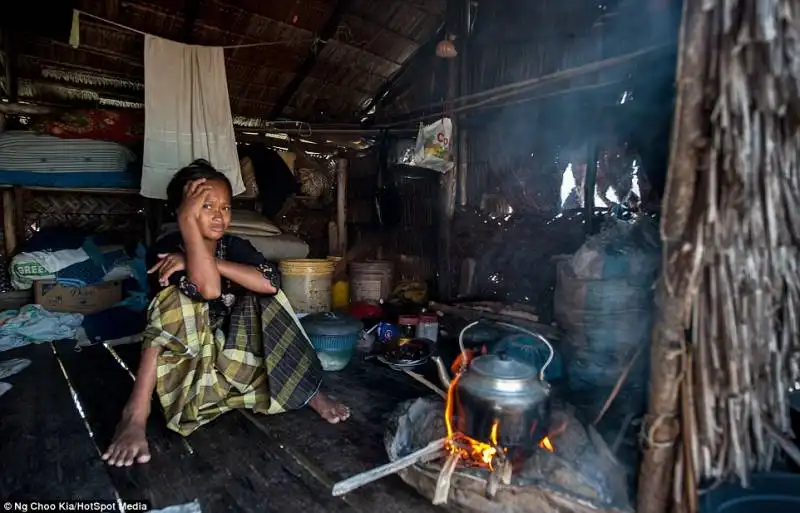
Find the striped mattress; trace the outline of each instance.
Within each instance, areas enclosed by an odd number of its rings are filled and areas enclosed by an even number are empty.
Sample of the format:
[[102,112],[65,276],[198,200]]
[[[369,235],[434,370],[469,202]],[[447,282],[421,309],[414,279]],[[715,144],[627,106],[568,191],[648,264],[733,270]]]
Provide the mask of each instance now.
[[138,178],[127,172],[128,165],[135,160],[134,152],[116,143],[86,139],[62,139],[57,137],[22,131],[10,131],[0,135],[0,184],[60,187],[138,187]]

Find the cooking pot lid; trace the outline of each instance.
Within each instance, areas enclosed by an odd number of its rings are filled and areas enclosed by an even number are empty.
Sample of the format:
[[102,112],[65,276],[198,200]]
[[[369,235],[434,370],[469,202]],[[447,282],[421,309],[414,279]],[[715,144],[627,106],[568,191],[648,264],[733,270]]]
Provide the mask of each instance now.
[[322,336],[347,336],[359,332],[363,327],[361,322],[348,315],[335,312],[322,312],[308,315],[301,319],[301,323],[304,329],[309,335]]
[[512,359],[501,353],[497,355],[488,355],[475,358],[470,367],[472,371],[498,379],[519,380],[533,379],[536,375],[536,370],[531,366],[525,363]]

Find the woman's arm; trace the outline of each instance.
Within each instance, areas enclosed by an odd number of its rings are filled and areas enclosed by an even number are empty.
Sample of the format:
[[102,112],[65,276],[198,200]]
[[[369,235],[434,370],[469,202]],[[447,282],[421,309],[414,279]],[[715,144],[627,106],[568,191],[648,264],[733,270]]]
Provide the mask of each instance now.
[[178,213],[178,224],[186,250],[185,256],[186,278],[196,286],[198,292],[203,298],[208,300],[218,298],[221,294],[221,280],[216,265],[216,261],[213,246],[209,246],[203,237],[198,224],[200,219],[205,197],[209,189],[205,179],[202,179],[187,183],[184,193],[184,198]]
[[[278,287],[277,280],[271,279],[270,272],[274,272],[269,264],[257,266],[236,263],[223,260],[217,260],[217,269],[221,275],[235,283],[253,292],[260,294],[273,294],[277,293]],[[266,269],[265,265],[270,267]]]
[[186,262],[186,272],[188,280],[196,286],[198,292],[203,298],[208,300],[218,298],[221,294],[221,283],[220,272],[217,267],[215,256],[206,244],[194,219],[182,217],[179,221],[179,226],[186,250],[185,256]]

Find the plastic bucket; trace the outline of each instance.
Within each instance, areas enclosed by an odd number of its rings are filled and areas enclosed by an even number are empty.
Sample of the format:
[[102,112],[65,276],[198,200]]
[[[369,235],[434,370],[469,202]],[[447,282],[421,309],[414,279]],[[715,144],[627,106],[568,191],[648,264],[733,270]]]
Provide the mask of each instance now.
[[331,310],[331,298],[332,278],[335,262],[321,259],[289,259],[291,260],[280,260],[279,267],[282,277],[282,289],[296,313],[307,313],[326,312]]
[[383,299],[388,299],[392,292],[392,286],[394,270],[394,266],[392,262],[386,261],[370,261],[366,262],[353,262],[350,266],[350,296],[352,302],[363,301],[372,301],[377,302]]

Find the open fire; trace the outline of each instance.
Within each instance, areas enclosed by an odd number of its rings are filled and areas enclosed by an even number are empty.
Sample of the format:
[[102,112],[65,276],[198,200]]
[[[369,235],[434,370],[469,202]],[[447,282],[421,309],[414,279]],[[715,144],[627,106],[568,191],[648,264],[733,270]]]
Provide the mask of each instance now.
[[[455,510],[473,513],[552,513],[568,511],[576,513],[632,513],[626,487],[626,472],[614,459],[603,439],[575,417],[569,405],[557,403],[551,413],[551,420],[555,429],[548,430],[548,436],[539,442],[540,449],[524,454],[502,447],[502,423],[498,423],[485,440],[472,440],[458,430],[457,404],[459,395],[449,394],[449,406],[432,397],[416,399],[400,405],[389,419],[385,442],[390,461],[399,463],[438,442],[438,458],[434,450],[425,458],[398,471],[402,479],[436,504],[452,504]],[[512,472],[510,462],[513,457],[516,461]],[[447,438],[441,436],[447,429]]]
[[[453,419],[456,400],[455,391],[459,380],[475,356],[475,351],[467,349],[462,353],[458,354],[451,366],[450,370],[454,376],[448,388],[444,416],[447,435],[445,446],[449,453],[459,455],[462,462],[486,468],[493,472],[497,469],[496,460],[500,459],[504,460],[508,452],[507,448],[500,447],[498,434],[502,428],[498,419],[493,420],[488,441],[477,440],[453,429]],[[551,453],[556,450],[551,439],[567,427],[563,425],[538,441],[538,447]],[[535,424],[530,427],[532,435],[536,430]],[[486,354],[486,346],[481,349],[481,354]]]
[[499,421],[495,420],[492,424],[489,443],[476,440],[462,433],[453,430],[454,391],[461,374],[457,373],[452,381],[447,393],[447,398],[445,408],[445,422],[447,433],[446,448],[450,454],[458,454],[463,461],[485,466],[494,471],[494,461],[499,451],[504,454],[504,450],[499,447],[498,440]]

